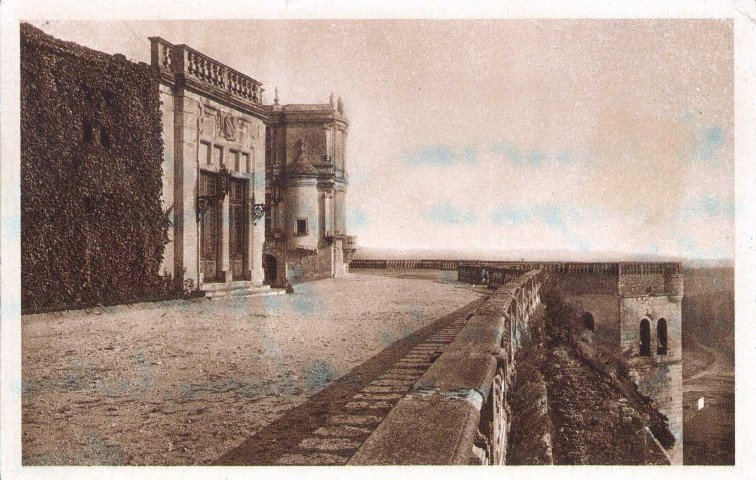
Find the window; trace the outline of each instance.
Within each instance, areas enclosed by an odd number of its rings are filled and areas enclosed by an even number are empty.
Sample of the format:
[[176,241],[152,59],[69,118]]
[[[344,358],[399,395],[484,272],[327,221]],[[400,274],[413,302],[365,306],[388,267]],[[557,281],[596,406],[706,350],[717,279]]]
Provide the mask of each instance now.
[[253,162],[254,154],[254,150],[252,150],[251,155],[247,153],[242,154],[242,156],[243,162],[242,162],[246,169],[246,173],[253,173],[254,170],[251,162],[251,158]]
[[657,340],[658,344],[657,347],[657,355],[667,355],[667,323],[664,318],[660,318],[657,323]]
[[83,121],[83,125],[84,143],[93,143],[95,129],[92,121],[84,117]]
[[211,151],[210,144],[206,142],[201,142],[200,145],[199,156],[200,162],[203,162],[208,165],[211,165],[212,163]]
[[273,128],[267,128],[266,131],[265,154],[265,165],[270,167],[274,163],[273,158],[274,147],[275,137]]
[[297,219],[297,235],[299,236],[303,236],[307,235],[307,219]]
[[104,147],[110,147],[110,138],[109,131],[105,127],[101,127],[100,132],[100,144]]
[[232,159],[233,165],[232,167],[234,172],[240,172],[240,154],[238,151],[232,150],[230,152]]
[[650,324],[649,320],[644,318],[640,323],[640,352],[641,356],[651,356],[650,341]]
[[213,146],[213,153],[212,164],[219,167],[223,165],[223,150],[221,146]]
[[268,239],[272,234],[272,210],[271,206],[272,204],[271,199],[272,195],[270,193],[266,193],[265,198],[265,235]]

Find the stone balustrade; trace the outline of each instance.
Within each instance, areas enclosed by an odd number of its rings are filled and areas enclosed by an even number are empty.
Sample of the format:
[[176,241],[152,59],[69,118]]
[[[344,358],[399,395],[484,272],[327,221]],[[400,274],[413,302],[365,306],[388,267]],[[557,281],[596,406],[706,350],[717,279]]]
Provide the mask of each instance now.
[[379,426],[350,460],[350,465],[400,464],[505,464],[506,458],[507,434],[510,422],[507,395],[514,370],[514,355],[530,319],[540,301],[542,271],[535,270],[525,273],[503,285],[469,318],[468,322],[453,341]]
[[209,88],[247,103],[262,107],[261,88],[261,83],[185,45],[174,45],[159,37],[150,37],[152,44],[152,65],[160,68],[161,72],[169,76],[180,79],[197,87]]
[[508,271],[523,272],[537,269],[547,273],[559,273],[575,275],[584,274],[588,275],[601,274],[623,275],[630,274],[681,274],[681,264],[676,262],[645,262],[629,263],[607,262],[526,262],[504,261],[468,260],[408,259],[385,260],[371,259],[355,259],[353,264],[353,268],[423,268],[456,270],[460,268],[500,268]]
[[640,262],[638,263],[623,263],[619,264],[620,271],[618,272],[622,275],[641,274],[681,274],[681,263],[660,263]]

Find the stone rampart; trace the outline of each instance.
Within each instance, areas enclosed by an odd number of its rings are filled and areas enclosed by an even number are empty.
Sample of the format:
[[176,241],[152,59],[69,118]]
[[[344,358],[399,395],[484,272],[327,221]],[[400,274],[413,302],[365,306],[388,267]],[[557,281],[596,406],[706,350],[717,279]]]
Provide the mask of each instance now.
[[507,433],[510,423],[507,393],[513,378],[515,353],[526,333],[529,320],[539,303],[542,274],[538,269],[523,274],[501,286],[475,313],[454,340],[353,456],[349,463],[355,465],[398,464],[504,464],[506,460]]

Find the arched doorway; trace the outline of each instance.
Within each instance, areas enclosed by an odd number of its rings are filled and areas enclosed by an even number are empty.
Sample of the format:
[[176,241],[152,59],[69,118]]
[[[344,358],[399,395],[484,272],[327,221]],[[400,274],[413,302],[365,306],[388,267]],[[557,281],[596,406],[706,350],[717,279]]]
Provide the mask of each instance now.
[[275,283],[277,279],[277,261],[276,257],[272,255],[266,254],[263,258],[264,283],[269,285]]
[[650,323],[648,319],[644,318],[640,323],[640,352],[641,356],[651,356]]
[[664,318],[660,318],[657,323],[657,355],[667,355],[667,323]]
[[593,316],[590,312],[585,312],[582,314],[583,328],[586,330],[593,331],[591,332],[595,331],[595,320]]

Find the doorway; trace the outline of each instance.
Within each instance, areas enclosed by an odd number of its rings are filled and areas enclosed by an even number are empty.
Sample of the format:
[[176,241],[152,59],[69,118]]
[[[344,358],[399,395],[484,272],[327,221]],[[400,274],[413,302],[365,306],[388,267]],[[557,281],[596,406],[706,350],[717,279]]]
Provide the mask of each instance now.
[[264,279],[264,284],[270,285],[275,283],[277,278],[277,260],[275,256],[271,255],[265,255],[263,259]]
[[246,199],[247,188],[246,181],[237,179],[231,179],[230,183],[229,198],[229,227],[230,231],[229,246],[229,257],[232,273],[233,280],[249,280],[252,278],[246,278],[247,266],[247,247],[248,243],[247,240],[249,228],[248,215],[245,215]]
[[[222,209],[221,202],[212,199],[209,206],[202,216],[200,227],[201,231],[200,236],[200,270],[205,283],[220,282],[220,245],[222,220],[221,222]],[[202,171],[200,175],[200,196],[216,198],[219,188],[218,175],[213,173]]]

